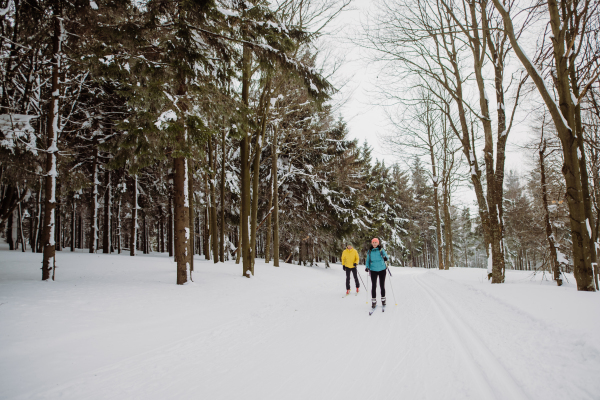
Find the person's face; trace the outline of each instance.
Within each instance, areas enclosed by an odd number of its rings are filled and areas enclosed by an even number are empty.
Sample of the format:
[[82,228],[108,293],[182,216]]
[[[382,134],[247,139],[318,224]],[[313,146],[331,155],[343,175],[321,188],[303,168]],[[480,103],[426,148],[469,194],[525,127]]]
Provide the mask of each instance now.
[[353,246],[349,245],[348,244],[347,249],[351,250],[353,248],[351,247]]
[[370,243],[372,243],[372,247],[374,248],[378,246],[379,245],[379,241],[375,239]]

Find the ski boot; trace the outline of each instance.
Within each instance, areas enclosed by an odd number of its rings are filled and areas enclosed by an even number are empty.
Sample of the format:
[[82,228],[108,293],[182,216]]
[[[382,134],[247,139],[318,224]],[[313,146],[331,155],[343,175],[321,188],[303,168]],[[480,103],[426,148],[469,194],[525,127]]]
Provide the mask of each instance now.
[[376,307],[376,299],[372,299],[372,308],[375,309]]
[[384,306],[386,306],[386,298],[384,297],[381,298],[382,304]]

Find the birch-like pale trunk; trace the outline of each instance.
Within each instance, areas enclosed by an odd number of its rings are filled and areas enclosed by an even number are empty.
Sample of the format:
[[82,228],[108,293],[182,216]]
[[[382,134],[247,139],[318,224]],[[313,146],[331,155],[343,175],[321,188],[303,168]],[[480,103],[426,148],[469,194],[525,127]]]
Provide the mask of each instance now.
[[42,270],[42,280],[48,280],[50,277],[50,270],[54,271],[52,278],[54,281],[55,273],[55,239],[54,241],[56,194],[56,179],[58,175],[57,163],[59,124],[60,126],[59,115],[60,87],[59,76],[61,65],[63,32],[62,17],[61,9],[59,4],[54,4],[53,8],[54,26],[53,42],[52,77],[52,88],[50,106],[48,117],[49,119],[47,126],[47,141],[45,179],[45,201],[44,224],[42,234],[43,257]]

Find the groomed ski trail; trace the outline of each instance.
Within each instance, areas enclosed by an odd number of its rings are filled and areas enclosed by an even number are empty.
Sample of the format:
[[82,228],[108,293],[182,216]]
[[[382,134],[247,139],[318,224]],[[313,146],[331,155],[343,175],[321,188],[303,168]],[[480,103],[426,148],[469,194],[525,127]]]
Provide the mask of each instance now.
[[344,286],[344,274],[339,265],[330,269],[284,264],[279,269],[257,262],[256,275],[250,279],[240,277],[240,267],[232,262],[216,265],[196,259],[195,283],[180,288],[173,284],[172,262],[165,258],[93,255],[63,253],[62,279],[51,284],[39,282],[39,256],[2,252],[14,259],[14,264],[5,264],[0,281],[0,317],[4,323],[0,325],[0,399],[161,399],[284,399],[371,400],[422,399],[432,400],[595,399],[600,389],[600,353],[590,341],[558,326],[548,324],[489,294],[505,287],[480,284],[486,290],[450,279],[462,272],[396,268],[386,283],[387,291],[393,284],[398,305],[388,304],[383,314],[369,317],[370,293],[341,300],[338,293]]
[[499,399],[524,400],[528,399],[514,379],[469,326],[439,295],[420,279],[420,275],[412,275],[413,280],[422,288],[424,293],[434,306],[446,331],[452,338],[461,350],[461,354],[467,362],[470,372],[473,376],[473,383],[482,391],[482,398]]

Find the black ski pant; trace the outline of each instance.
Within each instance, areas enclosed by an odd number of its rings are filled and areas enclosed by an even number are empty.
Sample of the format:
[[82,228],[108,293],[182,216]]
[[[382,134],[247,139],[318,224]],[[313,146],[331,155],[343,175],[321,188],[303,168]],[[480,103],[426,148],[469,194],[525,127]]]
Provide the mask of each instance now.
[[346,276],[346,289],[350,291],[350,275],[352,271],[352,275],[353,274],[356,287],[356,289],[360,287],[358,278],[357,273],[357,267],[352,268],[344,267],[345,268]]
[[385,286],[386,270],[382,270],[384,271],[370,271],[370,275],[372,283],[372,298],[374,299],[376,298],[377,278],[379,277],[381,296],[383,299],[385,296]]

